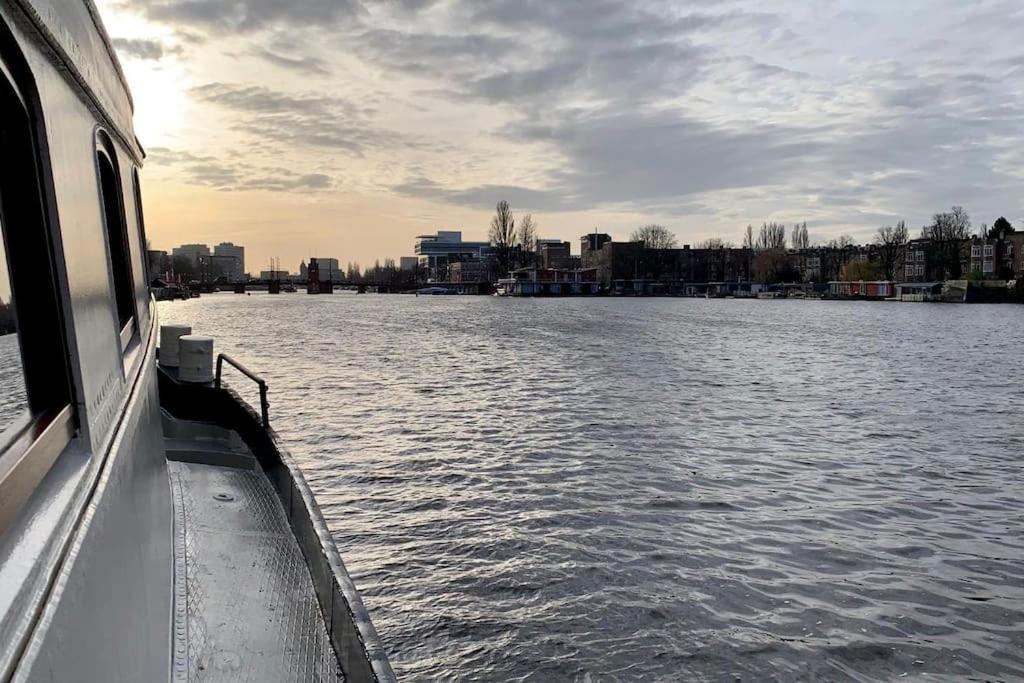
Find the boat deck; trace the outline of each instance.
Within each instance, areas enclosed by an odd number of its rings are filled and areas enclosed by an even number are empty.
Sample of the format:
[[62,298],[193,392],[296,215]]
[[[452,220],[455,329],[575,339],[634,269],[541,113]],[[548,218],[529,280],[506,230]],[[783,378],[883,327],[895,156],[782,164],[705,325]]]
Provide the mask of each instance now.
[[166,418],[165,441],[175,513],[175,550],[174,681],[228,680],[233,681],[336,681],[344,679],[316,596],[309,569],[273,487],[238,436],[216,427]]

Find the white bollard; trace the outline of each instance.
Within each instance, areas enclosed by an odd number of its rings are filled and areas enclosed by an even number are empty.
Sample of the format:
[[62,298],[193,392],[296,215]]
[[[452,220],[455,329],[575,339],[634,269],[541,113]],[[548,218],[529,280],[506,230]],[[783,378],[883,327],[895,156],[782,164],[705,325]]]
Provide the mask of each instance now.
[[180,352],[179,378],[182,382],[199,383],[208,383],[214,380],[213,360],[214,338],[200,335],[187,335],[180,338],[179,342]]
[[159,361],[161,366],[171,368],[175,368],[179,366],[179,338],[183,336],[190,335],[192,331],[191,327],[186,325],[162,325],[160,331],[160,350]]

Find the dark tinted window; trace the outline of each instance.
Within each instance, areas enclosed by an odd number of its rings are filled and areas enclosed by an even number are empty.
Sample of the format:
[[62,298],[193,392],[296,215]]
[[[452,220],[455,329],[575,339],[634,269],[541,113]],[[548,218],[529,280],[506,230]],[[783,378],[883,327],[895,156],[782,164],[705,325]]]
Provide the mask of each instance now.
[[29,417],[29,411],[21,355],[13,304],[13,295],[2,224],[0,224],[0,435]]
[[104,218],[108,242],[118,320],[122,327],[128,324],[135,316],[134,298],[127,235],[122,198],[119,180],[112,151],[106,146],[102,146],[98,153],[98,161]]
[[15,436],[15,428],[37,417],[52,414],[68,405],[70,398],[66,353],[49,228],[45,215],[35,135],[24,103],[0,61],[0,455]]
[[147,254],[150,246],[146,237],[142,204],[141,190],[139,176],[137,167],[132,169],[134,198],[139,236],[139,243],[143,251],[143,264],[146,286],[148,287],[153,276],[149,271],[149,266]]

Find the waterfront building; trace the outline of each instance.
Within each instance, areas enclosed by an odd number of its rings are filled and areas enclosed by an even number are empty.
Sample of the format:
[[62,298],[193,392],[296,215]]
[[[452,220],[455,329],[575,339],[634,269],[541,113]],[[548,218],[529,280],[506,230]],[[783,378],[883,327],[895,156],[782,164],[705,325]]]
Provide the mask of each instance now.
[[239,265],[238,259],[234,256],[220,255],[210,255],[212,256],[200,257],[201,266],[201,270],[204,280],[215,281],[221,280],[229,282],[241,282],[244,278],[244,274]]
[[513,270],[508,278],[503,278],[498,281],[499,292],[508,296],[568,296],[595,295],[600,292],[597,269],[569,270],[529,267]]
[[1006,256],[1012,270],[1014,277],[1018,279],[1024,278],[1024,232],[1016,232],[1006,236],[1007,247]]
[[147,250],[147,262],[149,277],[152,279],[164,277],[172,270],[171,258],[167,251],[159,250]]
[[435,234],[418,236],[414,248],[414,252],[419,260],[419,264],[426,272],[428,278],[435,281],[447,279],[448,266],[453,263],[477,260],[485,260],[490,249],[490,243],[479,241],[463,241],[461,231],[439,231]]
[[556,239],[539,239],[537,242],[537,256],[541,267],[545,269],[566,269],[570,268],[571,252],[571,245],[569,242]]
[[[217,257],[229,257],[235,259],[235,264],[234,268],[228,275],[234,281],[239,281],[244,278],[245,270],[245,247],[229,242],[223,242],[214,246],[213,256]],[[230,263],[225,260],[225,264]]]
[[211,254],[209,247],[205,244],[184,244],[178,247],[172,248],[172,259],[185,258],[193,266],[198,267],[201,257],[209,257]]
[[896,298],[904,302],[920,302],[941,301],[943,282],[922,282],[905,282],[897,284],[896,289]]
[[448,269],[449,281],[454,284],[477,283],[494,282],[491,279],[491,270],[489,262],[476,260],[477,261],[462,261],[451,264]]
[[856,282],[832,281],[829,284],[829,296],[837,298],[874,299],[879,300],[895,297],[897,283],[889,281],[860,281]]
[[[911,283],[929,283],[930,270],[932,245],[930,240],[924,238],[909,240],[904,250],[904,282]],[[912,294],[922,293],[915,290]]]
[[1009,233],[1002,231],[995,236],[973,237],[966,242],[963,254],[963,271],[979,278],[1005,280],[1014,278],[1022,273],[1021,247],[1024,243],[1024,233]]
[[259,279],[265,282],[291,279],[291,275],[288,271],[275,269],[273,270],[262,270],[259,274]]
[[[320,282],[342,282],[345,278],[345,272],[341,267],[338,259],[325,257],[310,257],[306,273],[307,279],[310,277],[309,272],[314,262],[316,262],[318,267],[318,276]],[[300,265],[300,275],[302,274]]]
[[693,249],[688,245],[672,249],[649,249],[641,242],[616,242],[604,233],[592,233],[581,238],[580,268],[596,270],[598,282],[607,289],[623,290],[639,293],[669,292],[679,290],[682,283],[737,282],[749,282],[752,278],[754,252],[749,249],[722,248]]
[[328,294],[333,292],[332,278],[321,271],[318,257],[310,257],[307,269],[307,294]]

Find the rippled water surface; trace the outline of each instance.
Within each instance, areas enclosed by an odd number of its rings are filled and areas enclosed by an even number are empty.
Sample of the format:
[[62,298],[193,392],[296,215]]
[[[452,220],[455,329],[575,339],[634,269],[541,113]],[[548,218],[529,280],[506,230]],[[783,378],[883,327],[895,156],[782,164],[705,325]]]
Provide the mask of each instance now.
[[[161,305],[162,322],[189,322],[270,379],[272,419],[302,464],[401,679],[465,679],[863,680],[921,676],[1008,679],[1024,676],[1024,354],[1024,307],[782,301],[581,299],[551,300],[337,295],[218,295]],[[234,384],[253,400],[256,392],[239,381]]]

